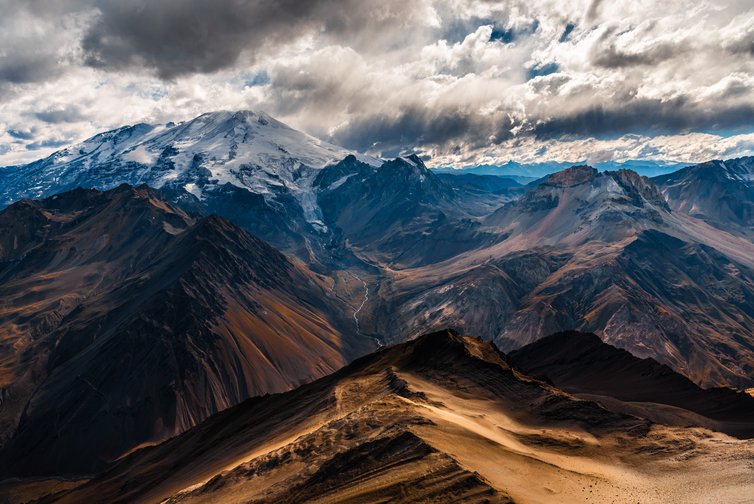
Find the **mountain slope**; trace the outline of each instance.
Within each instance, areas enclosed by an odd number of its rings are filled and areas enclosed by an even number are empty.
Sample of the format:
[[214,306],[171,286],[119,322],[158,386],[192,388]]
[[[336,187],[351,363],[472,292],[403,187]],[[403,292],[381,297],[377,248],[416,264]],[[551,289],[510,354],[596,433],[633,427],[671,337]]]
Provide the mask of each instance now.
[[[78,187],[112,188],[124,183],[134,185],[143,183],[157,189],[165,185],[181,186],[190,193],[200,196],[202,192],[227,183],[261,194],[273,195],[277,188],[285,187],[298,196],[305,188],[302,180],[297,179],[302,167],[321,168],[348,155],[349,151],[314,138],[289,127],[266,114],[249,111],[228,112],[221,111],[203,114],[192,120],[177,124],[156,125],[138,124],[99,134],[79,144],[66,148],[32,164],[0,170],[2,185],[1,203],[6,204],[25,198],[38,198]],[[364,161],[377,162],[370,158],[360,157]]]
[[138,445],[159,441],[188,429],[210,415],[255,395],[286,390],[335,370],[374,344],[350,334],[355,330],[346,305],[334,297],[320,279],[258,239],[216,216],[196,219],[163,202],[151,188],[122,186],[106,192],[80,189],[39,201],[19,201],[0,214],[0,294],[4,305],[0,314],[3,403],[1,418],[5,441],[0,456],[2,474],[79,474],[93,471]]
[[744,157],[725,161],[715,160],[688,167],[670,174],[658,176],[652,179],[660,188],[673,209],[710,222],[723,229],[744,232],[751,238],[754,227],[754,157]]
[[599,173],[596,169],[586,166],[575,166],[549,176],[541,183],[528,191],[518,200],[500,208],[486,219],[487,224],[501,228],[513,236],[524,235],[530,242],[534,237],[541,243],[565,246],[589,240],[618,241],[633,234],[639,229],[660,223],[663,215],[668,209],[667,204],[657,188],[645,178],[629,170]]
[[453,175],[445,173],[438,173],[438,178],[444,183],[452,187],[455,192],[457,199],[471,215],[483,216],[488,214],[506,203],[519,197],[524,191],[523,185],[511,178],[489,175],[480,175],[465,173]]
[[590,167],[574,167],[555,174],[487,217],[477,233],[495,237],[494,244],[481,246],[442,262],[390,272],[375,295],[373,321],[385,321],[374,330],[385,335],[388,341],[397,341],[395,327],[414,335],[431,328],[452,327],[496,341],[505,351],[517,348],[552,333],[572,329],[595,332],[606,341],[641,357],[652,357],[705,386],[725,385],[740,388],[752,387],[754,366],[754,258],[751,243],[669,208],[660,191],[650,180],[628,171],[600,173]]
[[[698,425],[749,438],[754,437],[754,396],[724,388],[702,389],[686,378],[651,358],[641,359],[605,343],[597,335],[570,331],[545,337],[509,354],[512,364],[532,376],[545,376],[558,387],[570,393],[589,398],[616,399],[624,404],[625,410],[661,422],[682,425]],[[661,405],[674,407],[664,409]],[[610,401],[611,408],[616,403]]]
[[[223,111],[204,114],[192,120],[177,124],[156,125],[138,124],[99,134],[79,144],[69,147],[31,164],[0,169],[0,206],[25,198],[41,198],[78,187],[109,189],[124,183],[132,185],[144,184],[164,190],[174,204],[201,210],[206,214],[217,213],[236,222],[279,247],[307,259],[307,240],[326,230],[312,188],[313,181],[320,168],[344,158],[350,151],[327,143],[295,130],[265,114],[248,111],[228,112]],[[357,155],[360,160],[376,165],[380,162],[373,158]]]
[[327,224],[358,255],[370,263],[402,267],[436,262],[491,241],[491,237],[479,232],[480,224],[468,214],[468,206],[461,201],[464,195],[459,194],[425,166],[416,155],[389,161],[374,170],[352,157],[322,170],[315,181],[318,192],[317,200]]
[[[500,179],[468,179],[474,175],[436,175],[416,156],[383,162],[353,155],[337,160],[348,152],[294,131],[261,113],[210,113],[187,123],[158,128],[142,125],[107,133],[30,166],[0,170],[6,194],[56,190],[75,183],[112,184],[121,176],[160,187],[160,195],[185,211],[222,215],[334,279],[333,290],[352,304],[364,332],[393,342],[432,328],[455,327],[496,341],[507,351],[553,332],[574,328],[595,332],[609,342],[642,357],[652,357],[704,385],[753,386],[752,306],[754,260],[751,237],[745,222],[750,159],[710,163],[711,168],[692,167],[653,181],[630,170],[602,171],[584,166],[570,167],[524,188],[490,190]],[[689,215],[683,202],[699,197],[697,208],[708,208],[705,220]],[[722,203],[715,209],[713,200],[720,195]]]
[[445,331],[425,336],[362,358],[332,375],[288,393],[254,399],[215,416],[194,429],[163,444],[138,451],[75,490],[47,497],[41,502],[313,502],[571,502],[696,502],[696,485],[703,485],[705,498],[741,499],[754,489],[754,480],[745,468],[752,453],[752,445],[708,432],[667,428],[605,410],[593,402],[580,401],[509,367],[506,357],[491,344]]

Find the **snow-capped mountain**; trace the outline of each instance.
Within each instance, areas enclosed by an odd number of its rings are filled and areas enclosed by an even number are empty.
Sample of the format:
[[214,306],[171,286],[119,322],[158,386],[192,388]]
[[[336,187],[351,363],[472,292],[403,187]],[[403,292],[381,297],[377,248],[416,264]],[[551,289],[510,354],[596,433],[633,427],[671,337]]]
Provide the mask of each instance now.
[[299,203],[306,221],[316,227],[324,228],[311,186],[318,169],[354,154],[361,161],[375,166],[381,164],[379,160],[352,152],[293,129],[264,113],[219,111],[204,114],[190,121],[160,125],[136,124],[99,134],[83,142],[61,150],[42,160],[26,165],[0,169],[0,204],[4,206],[23,198],[40,198],[79,186],[108,189],[124,183],[135,185],[144,183],[156,188],[182,189],[202,200],[210,193],[227,184],[263,196],[269,203],[283,195],[291,196]]

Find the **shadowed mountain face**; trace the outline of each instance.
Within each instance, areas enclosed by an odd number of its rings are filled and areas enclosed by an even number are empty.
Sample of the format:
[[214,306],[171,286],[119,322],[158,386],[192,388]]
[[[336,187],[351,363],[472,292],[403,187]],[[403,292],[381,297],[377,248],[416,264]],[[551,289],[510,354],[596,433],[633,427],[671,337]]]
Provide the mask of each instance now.
[[673,209],[707,221],[724,230],[743,233],[751,238],[754,234],[754,157],[744,157],[725,161],[715,160],[685,168],[673,173],[659,176],[652,179],[660,188]]
[[208,416],[252,396],[287,390],[337,369],[373,344],[353,336],[354,327],[347,308],[319,278],[259,240],[219,217],[194,218],[160,200],[151,188],[123,186],[109,191],[77,190],[39,201],[21,201],[0,212],[0,363],[3,399],[0,420],[4,440],[0,460],[3,474],[30,475],[84,473],[98,469],[139,444],[159,441],[190,428]]
[[350,249],[369,263],[403,267],[434,263],[493,241],[495,236],[481,231],[479,222],[471,216],[484,208],[486,195],[494,200],[511,198],[506,191],[504,196],[492,196],[491,190],[457,191],[428,169],[417,156],[389,161],[375,169],[350,157],[339,163],[321,170],[315,182],[318,204],[322,211],[324,220],[337,238],[347,244]]
[[640,359],[625,351],[604,343],[594,334],[569,331],[548,336],[511,353],[510,360],[516,367],[533,376],[545,377],[557,387],[580,397],[601,401],[610,408],[663,423],[684,426],[694,425],[706,427],[733,435],[748,438],[754,437],[754,396],[726,388],[702,389],[688,379],[651,358]]
[[78,488],[46,497],[40,502],[130,502],[215,503],[248,502],[310,502],[339,503],[376,502],[454,502],[477,503],[539,502],[691,502],[700,484],[709,498],[740,499],[754,491],[754,482],[746,468],[753,448],[709,432],[664,427],[607,410],[593,402],[579,400],[510,367],[508,360],[492,343],[443,331],[388,348],[360,359],[332,375],[287,393],[253,399],[219,414],[191,430],[160,445],[138,451]]

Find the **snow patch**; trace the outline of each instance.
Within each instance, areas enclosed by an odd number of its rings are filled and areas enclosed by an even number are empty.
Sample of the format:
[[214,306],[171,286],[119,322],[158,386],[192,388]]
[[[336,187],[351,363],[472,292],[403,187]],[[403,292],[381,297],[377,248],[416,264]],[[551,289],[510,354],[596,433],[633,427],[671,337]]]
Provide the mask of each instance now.
[[355,173],[351,173],[340,178],[328,186],[328,190],[333,190],[338,188],[344,184],[349,179],[355,175],[357,175]]
[[184,185],[184,189],[188,192],[200,199],[202,199],[202,189],[197,186],[196,184],[192,183],[188,183]]
[[134,149],[127,152],[123,154],[122,158],[127,161],[131,161],[142,164],[146,165],[150,165],[154,164],[158,156],[148,150],[146,146],[142,144],[138,146]]

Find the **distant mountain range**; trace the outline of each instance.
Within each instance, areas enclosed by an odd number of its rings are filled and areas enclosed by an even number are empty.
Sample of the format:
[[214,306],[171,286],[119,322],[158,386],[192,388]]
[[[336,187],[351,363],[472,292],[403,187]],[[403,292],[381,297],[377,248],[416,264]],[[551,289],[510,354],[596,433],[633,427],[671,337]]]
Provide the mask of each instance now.
[[[626,414],[670,425],[697,425],[745,436],[751,427],[738,414],[750,406],[737,392],[712,387],[754,388],[754,158],[712,161],[650,178],[629,169],[608,170],[582,165],[508,176],[430,170],[417,155],[382,161],[319,141],[260,113],[209,113],[181,124],[129,126],[103,134],[29,165],[0,168],[0,288],[0,475],[81,477],[106,469],[114,471],[64,498],[74,500],[128,486],[137,494],[192,502],[205,494],[224,498],[247,473],[207,483],[248,449],[266,454],[243,470],[283,479],[308,499],[328,493],[319,483],[344,473],[343,488],[331,494],[336,502],[372,474],[381,479],[375,495],[393,496],[395,471],[362,458],[375,449],[406,470],[439,470],[422,499],[457,491],[469,501],[517,499],[479,465],[427,430],[406,429],[400,402],[421,400],[406,413],[422,425],[461,415],[463,438],[492,427],[477,418],[466,418],[463,387],[434,395],[445,379],[460,385],[494,368],[490,383],[475,383],[474,392],[488,398],[515,391],[503,401],[526,402],[532,425],[563,420],[549,406],[570,410],[589,432],[596,424],[647,427]],[[360,425],[359,399],[379,410],[385,398],[388,412],[372,411],[391,428],[375,431]],[[358,357],[390,344],[399,344],[307,388],[295,388],[338,370]],[[570,393],[599,401],[607,409],[583,404],[526,375],[541,376]],[[572,337],[571,347],[546,336],[575,329],[597,335]],[[143,463],[160,475],[179,467],[165,485],[138,471]],[[494,342],[496,346],[444,332],[449,328]],[[516,429],[515,443],[534,443],[531,432]],[[401,343],[434,330],[445,336]],[[128,453],[186,432],[158,448]],[[332,437],[337,429],[351,429],[352,440]],[[284,498],[270,482],[269,502]],[[246,407],[219,413],[255,396]],[[590,379],[605,385],[600,389],[586,387]],[[536,463],[553,464],[551,453]],[[541,439],[559,446],[568,440]],[[656,386],[666,393],[642,393]]]
[[432,328],[455,327],[496,341],[507,350],[560,330],[579,329],[595,332],[607,341],[645,357],[653,357],[704,385],[754,386],[754,311],[754,283],[751,224],[752,189],[751,158],[697,165],[649,180],[632,170],[603,171],[589,167],[569,167],[524,186],[509,178],[465,173],[450,175],[428,169],[416,155],[385,162],[352,153],[291,129],[267,115],[247,111],[210,113],[178,125],[136,125],[105,133],[32,164],[0,170],[0,192],[7,203],[23,197],[51,195],[78,185],[107,189],[122,183],[152,185],[169,205],[195,215],[219,214],[330,279],[334,292],[359,309],[360,330],[375,338],[394,342]]
[[589,167],[573,167],[547,177],[542,183],[477,222],[478,245],[446,261],[386,273],[379,294],[385,301],[375,319],[386,322],[375,330],[394,340],[432,328],[453,327],[494,340],[507,351],[557,331],[576,329],[598,333],[606,341],[642,357],[653,357],[705,385],[724,384],[748,387],[754,370],[754,255],[752,242],[670,208],[659,186],[631,171],[601,172]]
[[[483,165],[460,168],[439,168],[434,171],[447,174],[464,174],[489,175],[509,177],[519,182],[526,183],[576,165],[587,164],[586,161],[574,162],[558,162],[520,163],[513,161],[499,165]],[[652,177],[667,174],[689,166],[689,163],[681,163],[661,161],[641,160],[629,160],[625,161],[609,161],[599,162],[592,165],[600,171],[615,171],[623,169],[630,169],[644,176]]]

